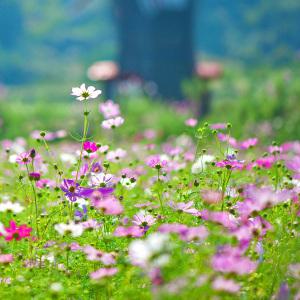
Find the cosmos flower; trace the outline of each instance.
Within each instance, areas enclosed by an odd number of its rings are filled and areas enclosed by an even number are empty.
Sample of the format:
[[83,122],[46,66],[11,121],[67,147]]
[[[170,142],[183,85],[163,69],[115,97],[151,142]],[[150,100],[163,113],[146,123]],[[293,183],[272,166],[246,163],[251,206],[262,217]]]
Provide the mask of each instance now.
[[108,129],[112,129],[116,128],[120,126],[124,123],[124,119],[122,117],[118,116],[118,117],[105,120],[103,120],[101,126],[103,127],[101,128]]
[[83,144],[83,149],[89,153],[93,153],[97,151],[98,149],[98,147],[96,143],[94,142],[89,141],[85,141]]
[[174,209],[175,211],[188,213],[194,215],[198,213],[198,210],[192,207],[194,204],[193,200],[186,203],[182,202],[176,203],[172,201],[171,201],[168,203],[170,207]]
[[[9,222],[10,226],[5,228],[6,234],[4,235],[6,241],[10,241],[14,239],[18,241],[24,238],[25,238],[29,237],[32,230],[32,228],[30,228],[23,224],[24,225],[17,226],[15,222],[15,221],[12,220]],[[1,236],[2,236],[1,232],[0,235]]]
[[73,86],[71,95],[76,96],[76,99],[80,101],[86,100],[90,98],[94,99],[96,98],[102,93],[101,90],[96,90],[96,88],[92,86],[90,86],[86,88],[85,84],[83,84],[79,87],[74,87]]
[[137,182],[136,182],[135,178],[128,178],[124,177],[126,178],[121,178],[120,181],[121,185],[125,187],[126,189],[130,190],[134,188],[135,187]]
[[91,195],[91,205],[97,209],[102,211],[104,214],[109,215],[118,215],[122,213],[123,211],[123,207],[119,201],[113,196],[111,195],[102,197],[101,193],[95,192]]
[[31,155],[30,157],[30,152],[23,152],[19,154],[16,158],[16,162],[21,165],[25,165],[31,163],[32,159]]
[[217,291],[223,291],[231,293],[236,293],[240,290],[240,286],[238,283],[231,279],[227,279],[223,277],[219,276],[213,280],[212,285],[213,289]]
[[152,155],[154,156],[149,156],[146,161],[146,163],[149,167],[157,169],[161,169],[162,168],[167,167],[168,163],[169,162],[165,159],[164,159],[159,155]]
[[256,262],[250,260],[248,257],[242,256],[242,253],[240,249],[236,248],[227,245],[219,248],[216,254],[212,258],[211,263],[214,270],[224,273],[234,273],[240,275],[249,274],[255,271],[257,266]]
[[119,163],[122,158],[126,157],[127,153],[126,151],[120,148],[118,148],[114,151],[109,151],[106,156],[107,160],[112,162]]
[[185,122],[185,126],[186,125],[190,127],[195,127],[197,125],[198,121],[196,119],[190,118],[191,119],[187,119]]
[[114,118],[120,115],[120,109],[119,105],[115,103],[111,100],[107,100],[107,101],[100,104],[99,107],[100,112],[102,113],[105,119],[109,119]]
[[13,255],[11,254],[0,254],[0,264],[7,264],[13,261]]
[[133,220],[132,223],[139,226],[146,227],[152,226],[156,222],[156,218],[155,218],[150,214],[149,214],[145,211],[141,210],[141,211],[137,213],[137,214],[133,216]]
[[88,182],[90,186],[108,187],[112,187],[114,183],[114,175],[108,173],[104,173],[103,172],[99,173],[92,173]]
[[63,182],[60,187],[63,192],[64,192],[66,197],[72,202],[74,202],[78,199],[76,198],[88,197],[94,191],[91,189],[85,188],[80,186],[78,182],[77,184],[74,180],[68,179],[64,179]]
[[53,180],[49,179],[41,179],[35,182],[36,186],[37,187],[41,189],[46,188],[51,188],[55,187],[55,182]]
[[150,269],[158,267],[161,267],[165,265],[169,262],[171,246],[169,236],[165,234],[159,233],[153,233],[144,240],[136,240],[131,242],[129,246],[129,257],[132,264],[145,268]]
[[90,278],[93,280],[100,280],[104,278],[113,276],[114,275],[118,272],[118,269],[116,268],[101,268],[96,271],[91,273],[90,274]]
[[215,160],[215,157],[211,155],[201,155],[192,166],[191,170],[192,174],[198,174],[204,171],[207,167],[207,165]]
[[79,223],[77,224],[72,221],[71,222],[66,224],[64,223],[55,224],[54,227],[54,228],[60,235],[64,235],[69,234],[73,237],[77,237],[81,236],[84,230],[83,226]]
[[21,203],[16,202],[7,201],[0,203],[0,212],[11,212],[15,214],[17,214],[23,211],[24,209],[24,207],[19,204]]
[[145,233],[145,232],[141,227],[137,226],[131,226],[127,227],[119,226],[115,229],[114,236],[121,237],[136,237],[134,238],[142,237]]

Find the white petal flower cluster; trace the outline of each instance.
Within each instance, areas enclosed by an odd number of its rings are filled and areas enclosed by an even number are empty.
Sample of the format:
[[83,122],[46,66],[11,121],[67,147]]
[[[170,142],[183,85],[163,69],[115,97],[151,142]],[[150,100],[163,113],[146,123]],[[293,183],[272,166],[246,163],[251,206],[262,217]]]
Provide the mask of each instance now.
[[21,203],[16,202],[14,203],[10,201],[8,201],[0,203],[0,212],[11,212],[15,214],[17,214],[23,211],[24,209],[24,207],[19,204]]
[[63,224],[65,223],[60,223],[55,225],[54,228],[60,235],[65,235],[69,234],[73,237],[77,237],[81,236],[84,230],[83,226],[81,224],[77,224],[73,222],[69,222],[71,223]]
[[123,186],[127,189],[129,190],[133,189],[136,185],[137,182],[135,180],[133,181],[132,179],[128,178],[121,178],[120,182],[122,186]]
[[214,161],[215,159],[215,157],[211,155],[201,155],[192,166],[191,171],[194,174],[198,174],[205,170],[207,166],[207,164]]
[[93,86],[90,86],[86,88],[85,84],[83,84],[79,87],[74,87],[73,86],[71,95],[76,96],[76,98],[79,102],[80,101],[86,100],[90,98],[94,99],[98,97],[102,92],[101,90],[95,90],[97,89]]
[[129,256],[132,263],[141,267],[146,268],[152,268],[161,267],[165,265],[169,262],[170,256],[170,249],[171,251],[169,235],[164,234],[156,232],[150,235],[144,240],[138,240],[132,241],[129,247]]

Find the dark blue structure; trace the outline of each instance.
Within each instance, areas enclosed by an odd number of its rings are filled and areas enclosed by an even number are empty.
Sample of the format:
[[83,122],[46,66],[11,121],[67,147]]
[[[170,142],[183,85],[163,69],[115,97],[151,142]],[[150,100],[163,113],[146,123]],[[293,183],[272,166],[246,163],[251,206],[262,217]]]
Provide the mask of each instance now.
[[193,0],[115,0],[115,7],[119,33],[119,62],[122,73],[138,75],[143,79],[147,81],[153,81],[157,84],[160,95],[167,98],[181,98],[181,84],[184,79],[192,76],[194,66],[193,35]]

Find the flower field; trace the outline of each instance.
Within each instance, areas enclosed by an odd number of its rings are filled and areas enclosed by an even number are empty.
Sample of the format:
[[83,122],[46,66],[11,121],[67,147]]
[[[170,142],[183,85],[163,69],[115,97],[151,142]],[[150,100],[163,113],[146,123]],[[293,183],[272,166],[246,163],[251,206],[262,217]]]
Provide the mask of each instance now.
[[[289,141],[264,145],[255,135],[241,141],[233,137],[231,123],[201,123],[193,118],[186,119],[185,126],[193,135],[181,134],[168,137],[163,141],[157,139],[157,131],[153,129],[142,130],[135,138],[128,135],[119,139],[118,131],[127,121],[118,104],[110,100],[104,100],[99,89],[83,84],[70,92],[82,112],[77,122],[82,128],[80,135],[68,132],[63,128],[55,132],[35,131],[29,140],[22,138],[1,141],[0,188],[0,299],[246,299],[300,299],[300,254],[299,225],[300,209],[299,201],[300,187],[300,141]],[[100,126],[92,121],[95,114],[101,115],[101,137],[90,135],[91,128]],[[99,110],[90,109],[96,103]]]

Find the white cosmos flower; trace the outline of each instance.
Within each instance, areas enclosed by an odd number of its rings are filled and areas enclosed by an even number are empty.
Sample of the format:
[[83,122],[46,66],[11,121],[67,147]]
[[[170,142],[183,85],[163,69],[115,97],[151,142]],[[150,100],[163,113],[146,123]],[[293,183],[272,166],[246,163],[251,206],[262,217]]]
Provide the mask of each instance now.
[[124,119],[122,117],[118,116],[119,117],[109,119],[102,121],[102,125],[101,126],[105,129],[112,129],[120,126],[124,123]]
[[60,159],[64,162],[72,164],[75,164],[76,162],[77,161],[75,156],[71,154],[67,153],[61,153],[60,155]]
[[114,175],[107,173],[100,172],[102,173],[91,173],[91,176],[89,181],[88,182],[89,185],[92,186],[112,186],[113,182]]
[[101,90],[95,90],[97,89],[93,86],[90,86],[86,88],[85,84],[83,84],[79,87],[74,87],[73,86],[71,95],[76,96],[76,99],[80,101],[86,100],[90,98],[94,99],[98,97],[102,92]]
[[14,203],[10,201],[8,201],[0,203],[0,212],[12,212],[16,214],[21,212],[25,209],[20,204],[16,202]]
[[120,182],[122,186],[123,186],[127,189],[129,190],[133,189],[136,185],[136,180],[133,181],[129,178],[121,178]]
[[70,234],[73,237],[78,237],[82,235],[84,229],[82,225],[80,224],[75,224],[73,221],[67,224],[61,223],[55,225],[54,228],[60,235]]
[[144,267],[160,267],[168,263],[169,259],[169,255],[171,247],[170,242],[169,235],[164,234],[156,232],[150,235],[144,240],[136,240],[132,242],[129,246],[129,256],[132,263],[139,266]]
[[199,174],[201,172],[206,169],[207,163],[211,162],[215,160],[215,157],[211,155],[201,155],[197,160],[192,166],[191,171],[194,174]]

